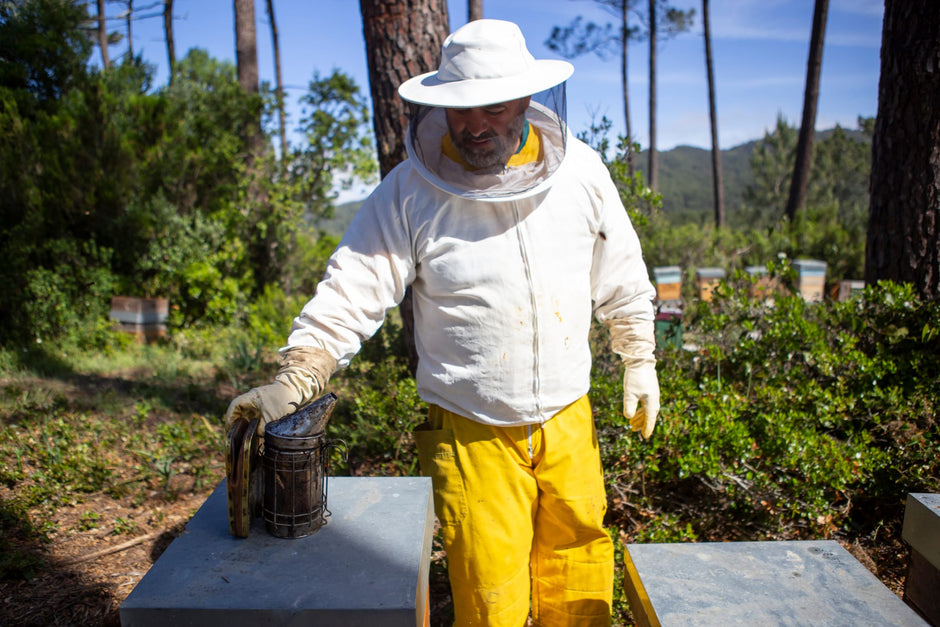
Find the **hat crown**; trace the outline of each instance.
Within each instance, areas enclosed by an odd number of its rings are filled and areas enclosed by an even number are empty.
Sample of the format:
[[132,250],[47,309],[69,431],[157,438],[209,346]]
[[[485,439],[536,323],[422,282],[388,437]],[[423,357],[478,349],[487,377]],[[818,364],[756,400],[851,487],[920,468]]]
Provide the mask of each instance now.
[[443,82],[504,78],[522,74],[534,66],[535,60],[526,47],[524,37],[518,26],[511,22],[488,19],[483,19],[470,22],[447,37],[442,47],[442,60],[436,77]]
[[499,20],[477,20],[465,25],[446,38],[442,48],[441,62],[438,70],[413,77],[400,85],[398,91],[403,99],[416,104],[435,107],[477,107],[531,96],[555,87],[569,78],[574,68],[566,61],[534,58],[527,49],[520,29],[515,23]]

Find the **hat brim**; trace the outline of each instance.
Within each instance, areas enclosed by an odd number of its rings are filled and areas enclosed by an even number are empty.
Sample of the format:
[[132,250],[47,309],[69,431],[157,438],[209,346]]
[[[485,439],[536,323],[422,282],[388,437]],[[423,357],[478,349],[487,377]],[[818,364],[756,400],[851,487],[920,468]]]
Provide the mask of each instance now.
[[399,87],[398,92],[403,99],[418,104],[435,107],[464,108],[482,106],[523,98],[551,88],[567,80],[573,73],[573,66],[567,61],[545,59],[537,60],[533,66],[524,73],[512,76],[488,79],[471,79],[456,81],[442,81],[437,78],[438,71],[431,72],[414,77],[406,81]]

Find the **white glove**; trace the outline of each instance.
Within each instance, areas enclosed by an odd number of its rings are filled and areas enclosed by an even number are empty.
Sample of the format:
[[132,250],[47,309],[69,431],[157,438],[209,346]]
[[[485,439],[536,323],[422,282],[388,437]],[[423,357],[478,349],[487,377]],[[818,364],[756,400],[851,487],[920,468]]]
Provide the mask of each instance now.
[[272,383],[252,389],[234,399],[227,409],[225,420],[226,433],[233,422],[240,418],[248,420],[259,417],[258,433],[262,435],[266,424],[294,412],[304,405],[316,399],[322,391],[336,367],[336,361],[327,353],[321,349],[304,346],[287,349],[282,356],[280,368]]
[[660,394],[654,353],[655,345],[654,321],[631,319],[614,319],[607,322],[610,333],[612,350],[621,356],[625,367],[624,380],[623,414],[630,422],[632,430],[639,432],[644,439],[649,438],[655,426],[660,408]]

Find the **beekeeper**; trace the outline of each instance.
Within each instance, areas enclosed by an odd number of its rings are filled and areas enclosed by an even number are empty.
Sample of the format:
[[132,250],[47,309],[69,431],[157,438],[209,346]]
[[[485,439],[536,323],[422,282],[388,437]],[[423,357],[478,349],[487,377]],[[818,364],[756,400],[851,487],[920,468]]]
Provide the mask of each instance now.
[[529,612],[538,625],[610,625],[614,562],[613,543],[602,525],[606,506],[605,487],[588,393],[591,358],[588,336],[593,316],[609,327],[613,348],[625,366],[623,411],[634,429],[649,438],[661,406],[654,358],[653,295],[639,241],[607,170],[595,152],[568,132],[565,122],[565,83],[574,69],[566,61],[533,59],[516,24],[478,19],[446,38],[438,71],[415,77],[400,85],[399,96],[414,105],[407,137],[408,159],[393,170],[363,204],[331,258],[323,281],[295,320],[274,382],[237,397],[228,408],[227,421],[257,415],[270,422],[319,396],[336,368],[345,366],[412,285],[419,396],[429,404],[427,421],[414,431],[422,472],[432,478],[436,514],[441,523],[457,625],[524,625]]

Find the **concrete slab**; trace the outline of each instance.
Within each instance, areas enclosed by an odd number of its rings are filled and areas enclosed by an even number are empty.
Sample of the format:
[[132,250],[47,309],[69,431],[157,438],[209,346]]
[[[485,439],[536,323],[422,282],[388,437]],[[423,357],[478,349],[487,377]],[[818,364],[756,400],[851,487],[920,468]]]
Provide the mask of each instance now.
[[928,624],[835,541],[806,541],[772,542],[749,542],[627,545],[625,555],[625,587],[637,625],[695,626],[722,625],[818,625],[855,627],[865,625],[923,626]]
[[940,570],[940,494],[920,493],[909,493],[907,500],[902,530],[902,538],[915,550],[936,568]]
[[332,514],[326,525],[311,536],[297,539],[276,538],[268,533],[261,518],[255,520],[248,538],[240,539],[229,535],[225,483],[219,485],[186,527],[186,532],[172,543],[121,605],[120,616],[123,627],[221,625],[232,627],[260,625],[371,626],[419,626],[426,623],[429,566],[434,517],[430,478],[366,478],[332,477],[328,481],[327,505]]

